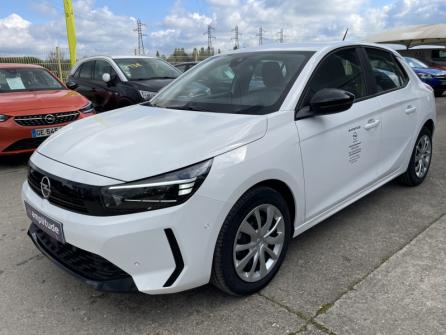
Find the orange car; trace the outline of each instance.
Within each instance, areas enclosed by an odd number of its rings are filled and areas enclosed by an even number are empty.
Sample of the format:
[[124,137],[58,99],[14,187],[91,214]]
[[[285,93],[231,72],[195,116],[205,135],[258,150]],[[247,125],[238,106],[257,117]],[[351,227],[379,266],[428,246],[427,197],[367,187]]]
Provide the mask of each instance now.
[[63,126],[73,121],[87,117],[95,113],[92,103],[77,92],[67,89],[59,80],[43,67],[35,65],[11,64],[0,64],[0,156],[2,155],[32,152],[49,136]]

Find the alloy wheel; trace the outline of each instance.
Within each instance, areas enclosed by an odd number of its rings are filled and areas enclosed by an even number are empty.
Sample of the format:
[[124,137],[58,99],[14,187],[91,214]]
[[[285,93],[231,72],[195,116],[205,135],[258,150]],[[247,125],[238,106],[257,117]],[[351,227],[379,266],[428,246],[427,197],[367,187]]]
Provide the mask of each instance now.
[[243,280],[247,282],[256,282],[266,277],[275,266],[283,249],[285,238],[285,223],[282,214],[278,208],[270,204],[263,204],[256,207],[245,217],[237,231],[233,247],[233,262],[237,275]]
[[432,152],[432,146],[431,141],[428,135],[424,135],[419,138],[416,147],[414,164],[415,162],[415,173],[418,178],[423,178],[426,174],[428,170],[431,158]]

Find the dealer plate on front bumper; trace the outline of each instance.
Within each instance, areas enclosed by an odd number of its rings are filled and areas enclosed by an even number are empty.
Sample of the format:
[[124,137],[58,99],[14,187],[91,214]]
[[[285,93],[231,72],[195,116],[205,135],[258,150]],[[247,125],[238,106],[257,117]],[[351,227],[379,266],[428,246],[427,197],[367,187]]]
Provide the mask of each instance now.
[[62,223],[56,221],[46,216],[33,208],[32,206],[25,202],[25,206],[26,210],[28,216],[35,225],[46,233],[53,238],[57,240],[62,243],[65,243],[65,240],[63,231],[63,227]]
[[40,137],[47,137],[51,135],[61,128],[63,127],[53,127],[51,128],[47,128],[33,129],[32,132],[32,136],[33,138]]

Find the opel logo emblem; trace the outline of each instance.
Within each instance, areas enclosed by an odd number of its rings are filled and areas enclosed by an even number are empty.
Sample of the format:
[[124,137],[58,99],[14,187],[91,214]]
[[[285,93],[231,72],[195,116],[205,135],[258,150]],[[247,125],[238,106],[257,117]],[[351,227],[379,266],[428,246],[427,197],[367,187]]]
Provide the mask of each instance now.
[[51,186],[49,178],[46,176],[44,176],[41,180],[40,185],[42,196],[45,198],[43,199],[47,199],[50,197],[51,191]]
[[48,114],[44,116],[44,120],[47,122],[45,123],[52,124],[55,122],[56,118],[53,114]]

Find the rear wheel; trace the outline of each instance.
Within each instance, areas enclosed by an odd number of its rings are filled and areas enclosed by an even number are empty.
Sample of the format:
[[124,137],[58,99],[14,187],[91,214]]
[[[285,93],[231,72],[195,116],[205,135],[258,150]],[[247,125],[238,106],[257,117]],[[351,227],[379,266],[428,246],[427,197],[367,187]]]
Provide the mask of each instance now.
[[212,283],[225,292],[235,295],[246,295],[254,293],[268,284],[277,272],[285,256],[291,233],[291,225],[289,211],[285,200],[277,191],[268,187],[259,187],[251,190],[241,197],[231,210],[223,225],[218,238],[214,254]]
[[426,177],[429,170],[432,157],[432,135],[430,131],[426,126],[421,131],[418,137],[414,148],[412,154],[408,167],[405,173],[400,176],[399,180],[404,184],[410,186],[416,186],[422,183]]

